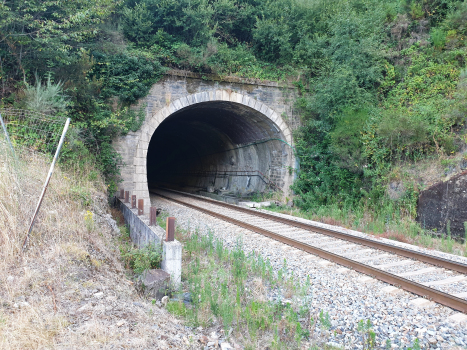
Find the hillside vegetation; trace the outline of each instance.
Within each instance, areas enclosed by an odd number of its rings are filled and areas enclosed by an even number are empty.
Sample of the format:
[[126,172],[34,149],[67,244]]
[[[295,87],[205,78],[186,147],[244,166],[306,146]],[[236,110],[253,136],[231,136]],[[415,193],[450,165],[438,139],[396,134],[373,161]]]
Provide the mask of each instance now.
[[[465,144],[465,112],[467,108],[466,36],[467,32],[467,3],[454,0],[281,0],[271,1],[249,0],[99,0],[66,2],[32,0],[28,2],[14,0],[0,4],[0,46],[1,106],[12,105],[71,116],[77,136],[64,153],[63,162],[94,162],[104,175],[112,192],[118,181],[118,158],[111,146],[112,137],[140,128],[142,115],[127,108],[146,94],[167,68],[179,68],[196,72],[293,82],[301,94],[296,103],[302,117],[303,126],[296,134],[296,147],[301,169],[293,188],[297,195],[295,202],[301,209],[327,217],[344,218],[347,225],[378,232],[402,226],[416,232],[420,229],[413,225],[419,189],[440,179],[444,169],[462,163]],[[431,168],[441,168],[440,173],[429,179],[416,165],[422,163]],[[38,94],[43,97],[40,104],[34,103]],[[398,190],[390,194],[388,183]]]

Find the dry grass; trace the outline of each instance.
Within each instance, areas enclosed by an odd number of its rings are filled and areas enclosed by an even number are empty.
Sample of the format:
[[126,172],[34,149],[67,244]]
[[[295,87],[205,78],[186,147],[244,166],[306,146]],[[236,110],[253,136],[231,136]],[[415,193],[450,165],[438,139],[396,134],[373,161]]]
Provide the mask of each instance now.
[[50,163],[48,157],[24,151],[17,163],[0,142],[0,349],[29,349],[154,348],[189,348],[187,342],[181,339],[157,340],[160,335],[185,334],[189,338],[187,331],[174,328],[175,321],[168,313],[140,297],[127,277],[120,261],[118,233],[111,230],[111,222],[104,183],[92,168],[64,171],[56,168],[27,248],[23,253],[21,247]]

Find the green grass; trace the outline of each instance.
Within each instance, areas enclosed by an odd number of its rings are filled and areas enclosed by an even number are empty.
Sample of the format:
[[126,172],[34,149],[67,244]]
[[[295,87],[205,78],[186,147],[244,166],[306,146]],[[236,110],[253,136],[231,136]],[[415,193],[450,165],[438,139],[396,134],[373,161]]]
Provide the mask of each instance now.
[[[182,286],[180,292],[189,292],[191,296],[191,303],[187,305],[177,299],[169,302],[167,308],[173,315],[185,319],[189,326],[208,328],[214,326],[223,328],[225,333],[230,335],[228,341],[238,343],[246,349],[268,348],[273,349],[338,349],[327,344],[331,336],[331,320],[329,314],[322,310],[316,315],[311,308],[311,286],[309,278],[304,284],[288,271],[287,262],[284,258],[283,267],[276,272],[269,261],[258,254],[246,254],[240,240],[232,250],[226,249],[221,240],[215,238],[212,232],[204,235],[196,231],[192,233],[179,230],[175,236],[183,245]],[[362,335],[364,349],[375,349],[375,335],[370,320],[360,321],[359,331]],[[280,298],[270,300],[269,296],[272,291],[279,294]],[[316,325],[323,331],[319,335],[315,334]]]
[[[231,329],[232,335],[247,348],[256,348],[256,344],[261,344],[272,349],[299,349],[310,333],[309,328],[313,319],[310,313],[310,283],[301,286],[291,277],[286,277],[286,264],[276,275],[269,261],[255,254],[246,255],[240,241],[232,251],[227,250],[220,240],[216,240],[211,232],[206,236],[196,232],[179,238],[184,242],[183,282],[185,290],[192,294],[192,305],[188,307],[177,301],[169,303],[168,308],[174,315],[185,318],[192,327],[208,327],[219,323],[226,333]],[[291,304],[268,300],[267,290],[283,291],[285,298],[292,300]]]
[[335,205],[321,206],[314,210],[305,211],[298,208],[291,208],[284,206],[277,206],[273,204],[269,207],[263,209],[295,216],[332,225],[336,225],[385,238],[429,248],[440,250],[448,253],[467,256],[467,243],[463,244],[451,236],[449,224],[446,235],[436,234],[436,232],[423,229],[419,223],[415,222],[410,214],[396,209],[389,202],[377,213],[369,207],[358,206],[351,208],[343,208],[336,204]]

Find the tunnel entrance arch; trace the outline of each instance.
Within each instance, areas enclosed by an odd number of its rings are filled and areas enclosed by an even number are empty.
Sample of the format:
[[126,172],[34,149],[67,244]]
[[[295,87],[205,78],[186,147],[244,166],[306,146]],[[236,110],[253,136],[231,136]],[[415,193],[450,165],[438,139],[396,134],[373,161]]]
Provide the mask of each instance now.
[[126,187],[139,197],[144,199],[146,213],[149,206],[149,187],[160,184],[180,189],[184,186],[192,188],[206,188],[210,186],[243,195],[251,192],[264,190],[268,187],[275,188],[287,193],[293,177],[287,169],[294,166],[294,155],[291,147],[292,141],[291,131],[281,116],[265,104],[247,95],[228,90],[215,90],[192,94],[176,99],[156,112],[148,115],[136,138],[136,149],[133,166],[127,166],[123,175]]

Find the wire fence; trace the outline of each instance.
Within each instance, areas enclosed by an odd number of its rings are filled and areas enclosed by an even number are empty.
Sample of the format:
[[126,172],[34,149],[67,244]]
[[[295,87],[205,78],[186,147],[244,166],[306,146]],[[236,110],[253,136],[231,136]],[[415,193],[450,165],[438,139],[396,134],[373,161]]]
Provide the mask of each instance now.
[[[64,126],[67,118],[65,117],[56,117],[28,110],[8,108],[9,109],[0,109],[0,114],[12,145],[16,153],[28,152],[33,151],[47,154],[51,154],[55,153]],[[4,134],[6,130],[2,130]]]
[[[28,237],[31,231],[47,189],[61,145],[64,143],[66,131],[69,124],[69,119],[62,117],[55,117],[27,110],[17,109],[0,109],[0,121],[2,126],[0,130],[0,168],[2,175],[2,181],[0,181],[0,191],[8,197],[0,205],[0,219],[9,220],[4,224],[14,228],[14,232],[21,232],[24,237],[23,250],[26,245]],[[16,212],[14,217],[20,218],[16,223],[11,223],[12,212]],[[44,177],[44,166],[49,167],[47,177]],[[7,240],[11,238],[3,235],[0,239]],[[41,167],[36,166],[39,162],[44,165]]]

